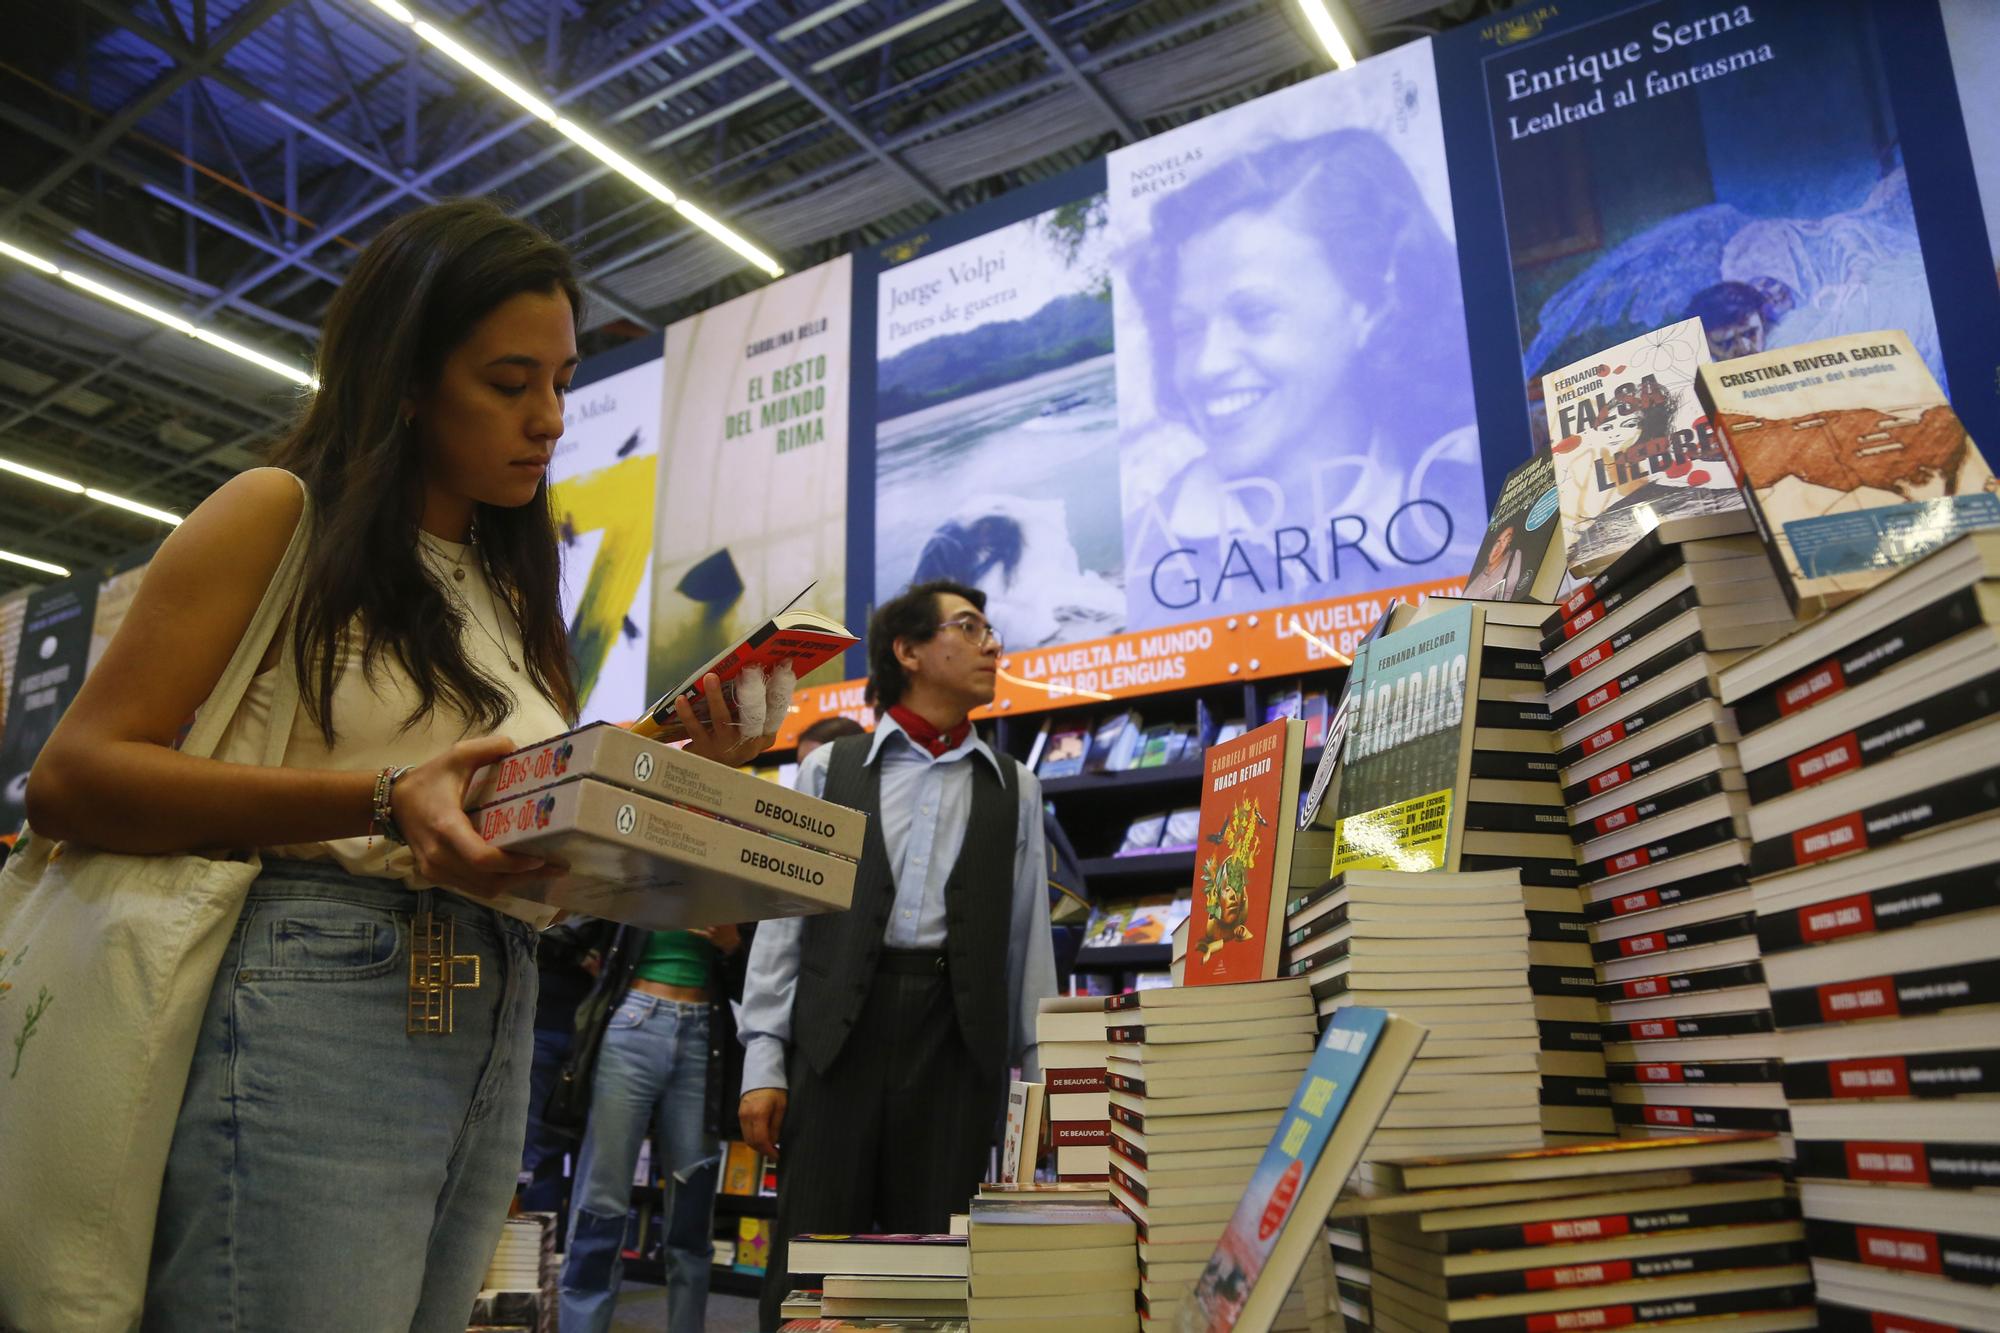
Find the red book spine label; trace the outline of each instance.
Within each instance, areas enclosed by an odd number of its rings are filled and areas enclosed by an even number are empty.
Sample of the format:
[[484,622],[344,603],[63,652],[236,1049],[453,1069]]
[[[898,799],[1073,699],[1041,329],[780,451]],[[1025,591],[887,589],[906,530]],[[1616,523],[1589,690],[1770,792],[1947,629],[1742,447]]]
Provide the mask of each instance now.
[[1525,1323],[1526,1333],[1571,1333],[1575,1330],[1590,1330],[1616,1328],[1631,1324],[1635,1319],[1634,1308],[1626,1304],[1527,1316]]
[[1796,921],[1802,937],[1806,942],[1819,942],[1852,935],[1872,933],[1876,927],[1871,898],[1865,893],[1797,910]]
[[1913,1143],[1849,1142],[1845,1148],[1849,1177],[1855,1180],[1923,1184],[1929,1184],[1928,1164],[1922,1145]]
[[1050,1123],[1051,1140],[1057,1146],[1101,1146],[1110,1142],[1109,1121],[1055,1121]]
[[1629,1280],[1632,1266],[1629,1261],[1615,1261],[1526,1270],[1523,1275],[1527,1289],[1531,1291],[1600,1285]]
[[1838,661],[1828,660],[1794,678],[1779,689],[1776,700],[1782,717],[1801,710],[1845,689],[1844,675]]
[[1572,617],[1583,608],[1587,606],[1597,598],[1597,589],[1595,580],[1583,585],[1575,590],[1557,606],[1564,617]]
[[1861,1262],[1875,1266],[1942,1275],[1942,1264],[1936,1234],[1902,1229],[1856,1226],[1855,1231],[1857,1252]]
[[1850,732],[1811,747],[1792,756],[1786,761],[1791,787],[1795,790],[1811,786],[1861,767],[1860,747],[1856,733]]
[[1681,1063],[1659,1063],[1638,1066],[1636,1071],[1640,1082],[1680,1084],[1685,1082],[1683,1067]]
[[1047,1094],[1086,1093],[1099,1093],[1107,1090],[1106,1072],[1105,1068],[1074,1068],[1052,1069],[1044,1073]]
[[1584,755],[1591,755],[1624,739],[1626,732],[1625,723],[1619,722],[1583,740],[1580,745]]
[[1598,795],[1615,788],[1631,780],[1632,772],[1630,762],[1625,762],[1594,776],[1588,781],[1591,794]]
[[1614,680],[1586,695],[1578,704],[1578,717],[1586,716],[1620,697],[1622,690],[1620,683]]
[[1609,1215],[1594,1217],[1525,1224],[1522,1229],[1524,1242],[1529,1245],[1561,1244],[1611,1239],[1629,1234],[1630,1227],[1627,1215]]
[[1824,985],[1816,990],[1823,1022],[1839,1022],[1895,1015],[1900,1012],[1893,977],[1878,977]]
[[1868,1097],[1905,1097],[1910,1095],[1906,1062],[1901,1056],[1829,1062],[1828,1073],[1832,1095],[1837,1098]]
[[1614,915],[1625,915],[1651,909],[1659,904],[1659,896],[1656,890],[1648,890],[1640,893],[1623,896],[1614,901],[1613,910]]
[[1644,1040],[1672,1039],[1677,1036],[1679,1030],[1677,1021],[1673,1019],[1658,1019],[1637,1022],[1633,1025],[1636,1036]]
[[1679,1127],[1694,1127],[1695,1121],[1692,1108],[1668,1106],[1648,1106],[1642,1108],[1642,1119],[1648,1124]]
[[1573,679],[1587,673],[1611,655],[1613,645],[1607,640],[1583,653],[1572,662],[1569,669],[1569,677]]
[[1641,956],[1662,950],[1666,947],[1667,939],[1665,932],[1657,932],[1626,938],[1619,941],[1620,954],[1624,957]]
[[1596,834],[1600,836],[1611,833],[1632,823],[1637,817],[1636,805],[1628,805],[1617,810],[1598,817],[1593,822],[1593,827]]
[[1562,634],[1565,639],[1572,637],[1593,625],[1603,617],[1603,606],[1599,604],[1592,606],[1567,620],[1564,624]]
[[1634,999],[1655,997],[1670,993],[1671,985],[1669,979],[1663,976],[1631,980],[1623,983],[1621,989],[1625,998]]
[[1651,863],[1651,854],[1648,848],[1637,848],[1609,859],[1606,864],[1608,874],[1614,875],[1645,867]]
[[1870,1312],[1872,1333],[1963,1333],[1958,1327],[1899,1315],[1880,1312]]
[[1792,835],[1794,856],[1798,865],[1804,866],[1852,851],[1864,850],[1868,844],[1862,816],[1858,811],[1797,831]]

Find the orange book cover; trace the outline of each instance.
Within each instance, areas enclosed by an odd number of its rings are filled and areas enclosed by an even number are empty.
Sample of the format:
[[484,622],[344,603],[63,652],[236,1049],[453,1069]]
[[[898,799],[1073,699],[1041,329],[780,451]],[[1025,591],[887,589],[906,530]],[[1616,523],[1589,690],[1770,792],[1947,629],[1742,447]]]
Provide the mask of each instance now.
[[1277,977],[1283,933],[1284,893],[1297,817],[1299,774],[1305,723],[1283,717],[1205,752],[1187,958],[1184,985],[1198,985],[1263,980]]

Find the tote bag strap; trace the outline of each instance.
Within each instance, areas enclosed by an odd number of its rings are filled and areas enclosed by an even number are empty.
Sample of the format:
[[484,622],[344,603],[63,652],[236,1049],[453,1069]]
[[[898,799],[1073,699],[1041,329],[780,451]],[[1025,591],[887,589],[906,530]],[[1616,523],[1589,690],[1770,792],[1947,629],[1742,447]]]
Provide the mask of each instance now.
[[[201,707],[181,751],[202,758],[211,757],[238,708],[274,637],[293,611],[302,583],[313,518],[312,498],[302,479],[286,472],[298,484],[304,502],[297,526],[254,614],[219,680]],[[286,635],[274,673],[275,690],[261,763],[270,767],[281,762],[299,699],[292,636]]]

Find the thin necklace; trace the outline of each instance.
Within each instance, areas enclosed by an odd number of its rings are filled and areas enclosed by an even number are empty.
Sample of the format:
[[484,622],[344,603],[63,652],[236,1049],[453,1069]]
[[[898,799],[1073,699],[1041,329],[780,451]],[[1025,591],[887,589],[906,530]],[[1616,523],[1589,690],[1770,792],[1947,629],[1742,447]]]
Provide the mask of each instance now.
[[[522,669],[503,640],[488,629],[460,590],[454,587],[448,589],[467,617],[500,652],[512,671],[519,673]],[[456,582],[463,582],[465,578],[464,562],[466,555],[476,543],[476,524],[468,531],[468,541],[461,550],[453,566],[453,577]]]

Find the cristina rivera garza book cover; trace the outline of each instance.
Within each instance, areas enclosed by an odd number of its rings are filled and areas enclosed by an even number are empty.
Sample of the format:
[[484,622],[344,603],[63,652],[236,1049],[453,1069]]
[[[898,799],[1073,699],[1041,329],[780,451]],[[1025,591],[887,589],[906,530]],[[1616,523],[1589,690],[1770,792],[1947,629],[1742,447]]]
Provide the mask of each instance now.
[[1279,875],[1289,873],[1305,723],[1282,717],[1205,752],[1185,985],[1196,985],[1261,980],[1276,977],[1283,934],[1284,896]]

